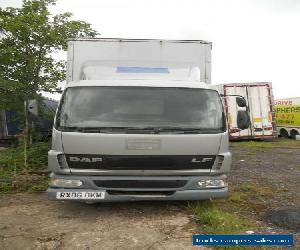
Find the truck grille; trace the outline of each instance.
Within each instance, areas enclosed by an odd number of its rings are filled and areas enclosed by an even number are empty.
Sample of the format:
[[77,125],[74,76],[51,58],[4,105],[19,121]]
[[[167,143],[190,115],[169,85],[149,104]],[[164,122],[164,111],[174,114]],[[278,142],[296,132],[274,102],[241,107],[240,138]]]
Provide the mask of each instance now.
[[187,181],[185,180],[94,180],[94,184],[98,186],[98,187],[107,188],[122,188],[120,189],[127,188],[143,188],[148,189],[146,188],[157,189],[176,188],[180,188],[186,185]]
[[67,154],[66,157],[68,165],[71,169],[88,169],[111,170],[176,170],[199,169],[211,169],[214,163],[216,156],[204,155],[186,155],[182,156],[178,155],[150,155],[134,156],[128,155],[124,156],[110,155],[91,155],[71,154]]

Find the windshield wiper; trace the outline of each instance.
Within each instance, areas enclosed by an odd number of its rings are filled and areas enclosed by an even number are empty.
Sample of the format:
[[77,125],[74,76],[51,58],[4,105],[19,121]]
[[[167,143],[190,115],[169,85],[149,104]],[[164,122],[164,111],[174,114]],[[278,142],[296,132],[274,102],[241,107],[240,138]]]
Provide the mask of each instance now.
[[57,128],[64,132],[74,132],[91,133],[96,133],[109,132],[105,130],[108,128],[104,127],[77,127],[74,126],[70,127],[59,127]]
[[57,129],[63,132],[74,132],[78,130],[78,127],[72,126],[73,127],[59,126],[58,125]]
[[223,131],[218,130],[208,129],[196,128],[178,127],[171,127],[168,126],[164,127],[135,127],[123,128],[130,132],[137,131],[149,131],[156,134],[167,132],[177,133],[188,134],[208,134],[219,133]]
[[121,131],[122,132],[135,134],[138,133],[148,133],[155,134],[166,133],[170,132],[178,134],[210,134],[219,133],[223,132],[220,130],[206,129],[198,128],[176,127],[171,127],[168,126],[164,127],[59,127],[62,131],[67,132],[72,132],[93,133],[117,133]]
[[179,127],[161,127],[157,129],[159,130],[157,131],[162,132],[172,132],[188,134],[199,134],[212,133],[216,133],[216,131],[214,130],[210,130],[198,128]]
[[147,131],[151,132],[153,131],[152,127],[151,129],[140,127],[74,127],[76,126],[68,127],[64,127],[62,126],[57,128],[64,132],[72,132],[91,133],[116,133],[121,131],[124,132],[129,132],[144,131],[149,130]]

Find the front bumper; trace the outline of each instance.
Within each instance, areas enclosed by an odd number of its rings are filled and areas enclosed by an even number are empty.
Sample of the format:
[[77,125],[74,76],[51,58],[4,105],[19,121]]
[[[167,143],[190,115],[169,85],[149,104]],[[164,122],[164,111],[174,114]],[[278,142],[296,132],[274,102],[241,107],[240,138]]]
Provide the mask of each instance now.
[[[66,198],[66,200],[72,200],[88,202],[108,202],[152,200],[204,200],[218,198],[222,198],[226,196],[228,192],[228,187],[218,188],[211,188],[201,189],[197,184],[199,180],[211,179],[215,180],[226,179],[226,175],[212,176],[153,176],[149,177],[141,176],[88,176],[52,175],[52,177],[70,179],[78,179],[82,181],[83,185],[77,188],[65,188],[49,187],[47,191],[49,200],[64,200],[64,198],[57,199],[57,193],[62,192],[104,192],[104,199],[78,199]],[[137,181],[141,182],[146,181],[159,181],[163,183],[165,181],[185,181],[184,186],[173,188],[161,187],[157,188],[149,187],[137,188],[133,188],[129,186],[125,188],[111,187],[103,187],[95,185],[95,181],[111,181],[109,180],[120,181]]]
[[[218,189],[202,190],[188,190],[176,191],[170,195],[135,195],[127,194],[129,195],[124,194],[120,195],[112,195],[108,193],[104,190],[105,192],[105,198],[97,200],[93,199],[94,200],[84,199],[73,199],[77,201],[90,202],[118,202],[125,201],[160,200],[204,200],[216,198],[222,198],[226,196],[228,192],[228,187],[225,188]],[[83,189],[85,190],[71,189],[59,189],[49,188],[47,191],[49,200],[57,200],[56,195],[57,192],[62,192],[66,191],[70,192],[87,191],[87,192],[96,190],[91,190]],[[71,198],[66,200],[72,200]],[[61,200],[63,199],[58,199]]]

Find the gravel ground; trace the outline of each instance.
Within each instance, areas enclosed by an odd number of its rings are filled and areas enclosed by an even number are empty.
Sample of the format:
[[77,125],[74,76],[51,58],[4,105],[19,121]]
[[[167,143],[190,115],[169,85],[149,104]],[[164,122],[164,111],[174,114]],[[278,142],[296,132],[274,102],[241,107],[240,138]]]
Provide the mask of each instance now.
[[127,203],[98,204],[88,205],[83,203],[63,202],[48,202],[45,194],[27,194],[23,193],[19,194],[2,196],[0,203],[0,249],[171,249],[192,249],[191,242],[191,235],[197,233],[197,225],[191,221],[188,215],[183,207],[183,203],[169,202],[149,202]]
[[253,196],[245,197],[245,200],[241,207],[241,212],[244,217],[249,217],[258,223],[263,229],[258,230],[258,233],[271,233],[294,234],[295,248],[300,250],[300,144],[289,147],[258,148],[240,147],[238,142],[231,143],[231,149],[234,154],[234,159],[231,174],[229,178],[230,186],[237,189],[241,186],[246,184],[253,185],[258,192],[262,191],[266,192],[264,196],[259,196],[259,199],[253,199]]
[[[200,228],[186,211],[184,202],[144,202],[101,204],[88,205],[83,203],[63,202],[48,202],[46,195],[42,193],[19,193],[17,194],[1,194],[0,199],[0,249],[7,249],[192,249],[191,242],[191,235],[199,232]],[[258,187],[267,187],[272,190],[272,195],[266,195],[259,200],[254,200],[248,196],[241,206],[241,216],[250,218],[258,223],[264,229],[259,229],[257,233],[291,233],[295,235],[297,242],[295,248],[299,247],[299,232],[295,229],[289,229],[284,225],[276,225],[270,222],[268,215],[282,209],[293,209],[298,212],[300,205],[299,191],[300,187],[300,146],[295,148],[262,148],[250,149],[246,147],[240,147],[238,143],[232,143],[232,149],[234,156],[233,168],[229,180],[231,188],[237,188],[245,183],[252,184]],[[257,203],[258,209],[249,208],[244,210],[250,202],[252,205]]]

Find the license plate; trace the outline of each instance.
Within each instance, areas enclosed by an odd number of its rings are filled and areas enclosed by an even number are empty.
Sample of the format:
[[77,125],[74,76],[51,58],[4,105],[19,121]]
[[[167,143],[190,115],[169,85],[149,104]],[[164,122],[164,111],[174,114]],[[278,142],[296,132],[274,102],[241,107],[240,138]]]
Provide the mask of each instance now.
[[64,199],[62,200],[71,199],[69,200],[80,199],[91,200],[104,199],[105,197],[105,192],[101,191],[103,192],[57,192],[56,194],[56,198],[59,199]]

